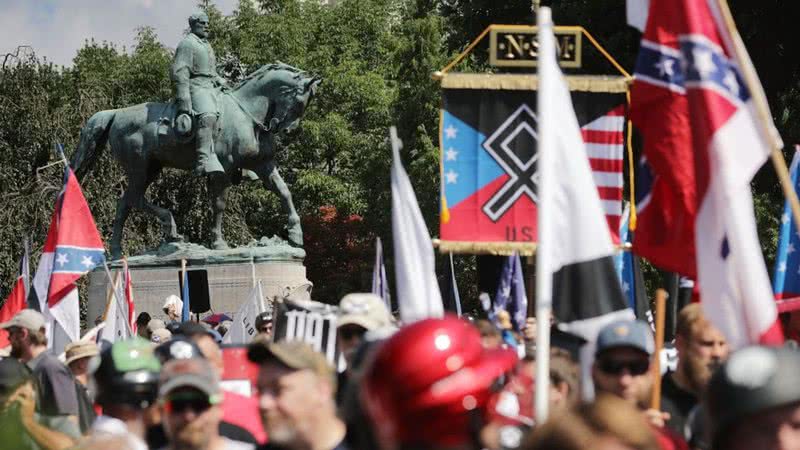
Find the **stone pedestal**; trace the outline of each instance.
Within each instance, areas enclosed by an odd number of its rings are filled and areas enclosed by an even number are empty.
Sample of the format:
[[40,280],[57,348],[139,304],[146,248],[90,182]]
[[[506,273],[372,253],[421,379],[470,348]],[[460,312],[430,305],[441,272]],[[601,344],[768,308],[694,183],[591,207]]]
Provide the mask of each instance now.
[[[306,271],[303,261],[305,254],[302,249],[293,248],[278,240],[267,240],[245,247],[217,252],[194,244],[169,244],[150,254],[132,257],[128,260],[133,288],[133,293],[137,314],[146,311],[154,318],[167,319],[161,308],[166,297],[172,294],[181,296],[180,288],[181,260],[186,261],[187,270],[207,270],[211,311],[231,315],[247,300],[252,289],[254,280],[261,280],[264,297],[268,301],[277,296],[283,296],[296,288],[309,283],[306,277]],[[91,326],[95,319],[104,313],[111,283],[102,268],[89,274],[87,321]],[[120,262],[113,262],[111,266],[112,274],[121,268]]]

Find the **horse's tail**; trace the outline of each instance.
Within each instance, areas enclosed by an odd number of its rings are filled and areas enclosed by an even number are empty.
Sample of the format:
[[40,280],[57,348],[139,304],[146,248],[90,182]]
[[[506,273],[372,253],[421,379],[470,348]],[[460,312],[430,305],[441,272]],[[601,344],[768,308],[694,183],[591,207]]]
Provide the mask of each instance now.
[[81,131],[78,147],[72,159],[71,166],[75,172],[76,177],[80,180],[92,169],[97,160],[98,154],[105,146],[108,139],[110,129],[113,123],[115,116],[115,110],[108,110],[106,111],[101,111],[91,116]]

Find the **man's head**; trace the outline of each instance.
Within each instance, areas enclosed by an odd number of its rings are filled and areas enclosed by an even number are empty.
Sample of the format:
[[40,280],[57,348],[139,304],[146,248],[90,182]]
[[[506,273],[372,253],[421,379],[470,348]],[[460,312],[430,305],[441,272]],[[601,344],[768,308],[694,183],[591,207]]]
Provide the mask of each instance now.
[[707,410],[710,418],[713,448],[731,450],[758,449],[800,449],[800,384],[797,379],[800,368],[800,354],[794,349],[766,347],[748,347],[734,353],[710,378],[707,393]]
[[677,371],[685,382],[689,384],[689,388],[697,395],[701,394],[715,369],[727,358],[729,351],[726,339],[722,333],[705,318],[702,307],[699,303],[693,303],[684,307],[679,313],[676,326],[676,339],[675,344],[679,357]]
[[645,398],[652,386],[653,380],[650,368],[651,357],[654,351],[654,343],[651,331],[648,325],[643,322],[624,320],[614,322],[604,327],[598,334],[597,345],[594,363],[592,367],[592,376],[596,391],[612,394],[622,398],[633,405],[640,404]]
[[481,343],[481,336],[472,325],[453,316],[440,319],[426,319],[406,326],[378,346],[364,375],[361,399],[375,428],[375,433],[383,450],[416,444],[424,448],[459,448],[476,444],[476,438],[484,425],[490,399],[498,392],[505,374],[512,370],[517,361],[516,352],[510,349],[485,349]]
[[159,381],[159,395],[165,432],[174,448],[185,450],[203,449],[219,437],[218,428],[223,414],[219,405],[222,399],[222,393],[216,372],[205,359],[192,358],[190,359],[175,359],[165,363]]
[[163,312],[172,320],[178,320],[181,316],[183,306],[183,302],[179,296],[172,294],[166,298],[164,303],[162,307]]
[[168,341],[172,338],[172,334],[169,330],[165,328],[161,328],[153,331],[150,337],[150,341],[156,344],[160,344],[164,343]]
[[137,331],[137,335],[145,339],[149,339],[150,337],[149,332],[147,327],[150,321],[151,321],[151,317],[149,313],[145,312],[141,312],[137,317],[136,321]]
[[354,352],[363,341],[365,332],[392,326],[392,318],[383,300],[375,294],[367,293],[352,293],[344,296],[341,300],[339,306],[340,316],[337,321],[337,337],[338,347],[349,365],[352,360]]
[[255,326],[258,334],[257,334],[256,338],[259,339],[271,340],[273,331],[273,315],[271,311],[265,311],[257,315],[255,322]]
[[475,321],[474,325],[480,333],[481,341],[484,348],[491,349],[495,349],[500,347],[502,343],[502,337],[499,329],[488,320],[481,319]]
[[89,341],[76,341],[68,344],[65,348],[65,363],[75,376],[87,374],[89,371],[89,363],[91,358],[99,354],[99,349],[96,343]]
[[45,328],[45,319],[40,313],[32,309],[24,309],[19,312],[10,320],[0,325],[0,329],[6,329],[11,346],[11,356],[26,362],[36,356],[36,350],[46,347],[47,343]]
[[99,357],[99,364],[94,368],[93,373],[97,388],[97,403],[107,409],[123,406],[135,410],[142,410],[155,403],[157,392],[157,386],[159,371],[161,366],[153,351],[153,346],[146,340],[137,337],[132,339],[117,342],[101,351]]
[[260,414],[263,423],[271,442],[289,447],[309,442],[311,436],[318,431],[319,424],[335,420],[336,412],[334,398],[336,390],[336,377],[333,369],[322,355],[315,351],[307,344],[298,341],[276,343],[260,340],[251,344],[248,349],[248,359],[260,366],[257,382]]
[[207,15],[203,12],[198,12],[190,16],[188,20],[192,32],[201,38],[208,38],[208,33],[209,19]]

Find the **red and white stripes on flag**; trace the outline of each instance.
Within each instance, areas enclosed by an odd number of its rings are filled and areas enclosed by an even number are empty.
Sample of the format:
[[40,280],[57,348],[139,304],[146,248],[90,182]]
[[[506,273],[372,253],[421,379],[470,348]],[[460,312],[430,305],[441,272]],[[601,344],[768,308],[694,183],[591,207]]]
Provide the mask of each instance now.
[[616,243],[620,242],[618,233],[622,211],[624,135],[625,117],[625,106],[621,105],[580,128],[586,148],[594,181],[597,187],[603,209],[612,234],[612,240]]

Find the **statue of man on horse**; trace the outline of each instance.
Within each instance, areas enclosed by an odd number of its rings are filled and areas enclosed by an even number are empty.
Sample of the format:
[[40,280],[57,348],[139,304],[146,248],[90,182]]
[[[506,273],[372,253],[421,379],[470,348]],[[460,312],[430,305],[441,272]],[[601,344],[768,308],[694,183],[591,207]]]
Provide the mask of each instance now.
[[146,190],[165,166],[214,176],[206,177],[214,216],[212,248],[217,249],[229,248],[222,234],[222,218],[226,206],[225,197],[229,188],[246,170],[258,177],[265,187],[278,195],[287,217],[288,243],[303,247],[302,227],[290,192],[278,170],[275,157],[276,151],[275,134],[294,132],[321,80],[301,70],[283,63],[267,64],[252,73],[231,89],[217,73],[213,51],[206,41],[208,18],[203,13],[190,17],[192,33],[181,42],[177,50],[171,73],[176,84],[175,102],[163,103],[150,102],[119,109],[101,111],[91,116],[82,129],[78,146],[71,163],[79,180],[90,171],[100,152],[108,144],[112,154],[127,174],[128,184],[118,203],[110,246],[112,258],[121,258],[124,223],[133,207],[154,215],[161,221],[164,242],[182,241],[171,211],[147,201]]
[[176,100],[176,130],[180,135],[187,136],[191,134],[193,126],[196,130],[195,144],[197,153],[197,157],[194,172],[198,175],[224,171],[213,150],[213,133],[218,119],[217,96],[217,88],[227,89],[227,82],[216,72],[216,59],[213,49],[207,40],[209,21],[208,16],[203,12],[190,15],[189,22],[191,31],[177,46],[171,71],[171,77],[175,86]]

